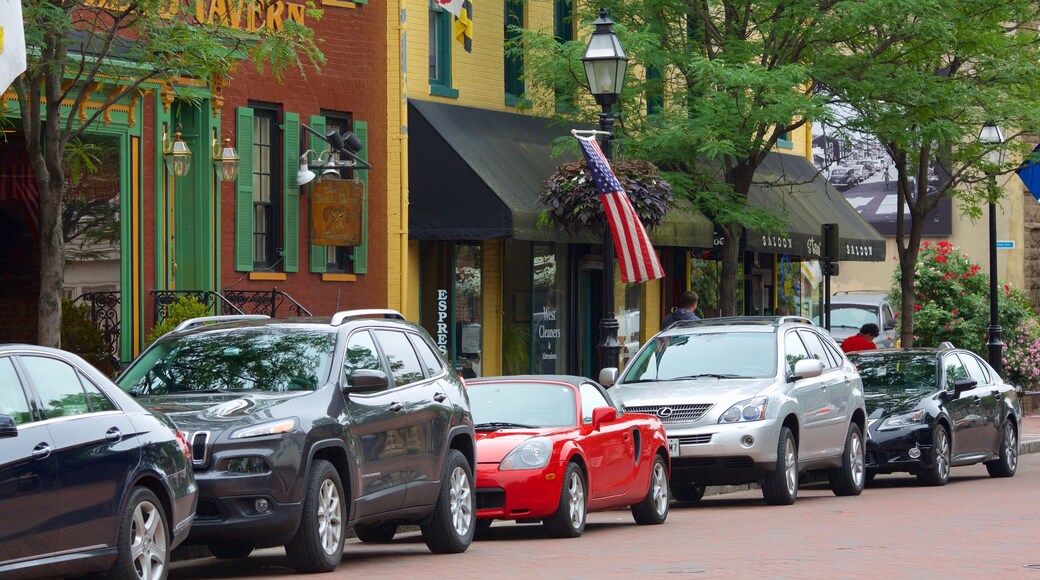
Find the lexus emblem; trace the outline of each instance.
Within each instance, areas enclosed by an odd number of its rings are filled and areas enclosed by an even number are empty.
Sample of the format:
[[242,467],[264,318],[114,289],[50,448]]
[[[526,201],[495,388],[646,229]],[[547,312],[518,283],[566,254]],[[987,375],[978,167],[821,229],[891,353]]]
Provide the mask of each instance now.
[[672,414],[674,410],[670,407],[661,407],[657,412],[657,416],[662,419],[669,418]]

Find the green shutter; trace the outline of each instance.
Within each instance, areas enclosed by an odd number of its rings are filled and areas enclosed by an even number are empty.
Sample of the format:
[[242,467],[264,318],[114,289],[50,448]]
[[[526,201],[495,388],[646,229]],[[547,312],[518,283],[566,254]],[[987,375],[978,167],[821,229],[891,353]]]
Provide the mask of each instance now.
[[296,175],[298,168],[298,161],[300,154],[300,123],[299,114],[288,112],[284,114],[283,135],[284,181],[283,211],[284,221],[283,229],[284,233],[283,245],[284,249],[284,272],[297,272],[299,268],[299,226],[300,216],[299,187],[296,182]]
[[[327,266],[327,246],[319,246],[310,244],[310,271],[317,273],[325,273]],[[311,116],[309,120],[309,126],[318,133],[323,135],[326,134],[326,122],[324,116]],[[327,144],[312,134],[308,134],[308,139],[309,149],[320,152],[327,148]],[[310,232],[311,237],[314,232]]]
[[253,193],[253,140],[254,118],[253,110],[247,107],[237,108],[236,122],[237,126],[237,138],[236,145],[240,155],[239,169],[236,186],[235,209],[235,270],[240,271],[252,271],[254,262],[254,228]]
[[[353,255],[353,271],[357,274],[367,273],[368,255],[369,222],[368,207],[368,170],[357,171],[364,184],[363,214],[362,229],[362,244],[354,248]],[[368,161],[367,122],[354,120],[354,132],[362,143],[362,149],[356,154],[362,159]]]

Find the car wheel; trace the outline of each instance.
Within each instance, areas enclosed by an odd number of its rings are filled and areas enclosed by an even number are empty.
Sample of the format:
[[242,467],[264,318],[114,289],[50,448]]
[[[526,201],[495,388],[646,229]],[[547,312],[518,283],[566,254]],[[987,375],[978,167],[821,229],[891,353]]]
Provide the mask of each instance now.
[[706,490],[706,486],[695,482],[681,481],[673,480],[670,484],[671,495],[675,500],[685,502],[696,502],[702,499]]
[[299,572],[304,573],[329,572],[335,569],[342,557],[345,534],[345,504],[342,484],[339,474],[333,465],[325,460],[314,460],[310,470],[303,506],[303,515],[296,535],[285,548],[290,565]]
[[860,428],[856,423],[851,423],[848,430],[843,451],[841,467],[828,470],[828,476],[832,492],[838,496],[854,496],[862,493],[865,482],[865,463],[864,442]]
[[475,532],[475,500],[472,468],[463,454],[455,449],[449,449],[441,482],[441,488],[431,521],[421,526],[422,536],[429,549],[434,553],[460,553],[465,551],[471,543]]
[[1011,477],[1016,473],[1019,453],[1019,443],[1016,426],[1014,420],[1008,418],[1005,423],[1000,443],[999,456],[997,460],[991,461],[985,463],[987,470],[991,477]]
[[166,515],[158,498],[152,491],[143,487],[136,487],[131,490],[119,522],[116,559],[108,575],[118,580],[161,580],[166,578],[171,557],[171,545]]
[[649,488],[645,497],[641,503],[632,506],[631,510],[636,524],[647,525],[662,524],[667,519],[669,508],[669,497],[667,465],[663,457],[656,455],[651,469],[651,474]]
[[937,423],[933,429],[932,439],[933,443],[931,455],[931,467],[927,470],[916,474],[918,481],[925,485],[934,486],[943,486],[948,482],[950,474],[951,450],[951,443],[949,435],[943,425]]
[[543,525],[548,534],[553,537],[564,538],[570,538],[579,537],[585,529],[587,508],[586,501],[586,485],[581,468],[575,462],[570,462],[567,467],[564,478],[557,510],[550,518],[543,520]]
[[798,461],[796,444],[789,428],[785,426],[781,428],[779,437],[775,470],[764,479],[762,485],[763,495],[768,505],[792,505],[796,500],[798,488]]
[[247,544],[232,542],[222,542],[206,545],[209,551],[216,559],[239,559],[248,557],[254,551],[254,546]]
[[355,526],[354,530],[355,534],[360,541],[367,543],[389,543],[394,537],[398,527],[394,524],[378,524],[376,525],[361,525]]

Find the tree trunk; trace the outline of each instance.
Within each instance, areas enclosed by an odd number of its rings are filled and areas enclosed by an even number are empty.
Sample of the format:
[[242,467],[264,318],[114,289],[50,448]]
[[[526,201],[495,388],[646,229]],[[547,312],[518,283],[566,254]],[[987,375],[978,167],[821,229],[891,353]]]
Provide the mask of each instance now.
[[737,290],[736,285],[738,269],[740,265],[740,240],[743,228],[738,224],[729,224],[722,227],[725,234],[725,240],[722,246],[722,260],[718,316],[732,316],[736,314],[736,304]]
[[914,319],[916,300],[916,286],[915,273],[918,256],[920,252],[921,231],[924,223],[914,226],[912,219],[909,243],[904,246],[902,236],[897,236],[897,249],[899,256],[901,302],[900,315],[900,346],[904,348],[912,347],[914,343]]

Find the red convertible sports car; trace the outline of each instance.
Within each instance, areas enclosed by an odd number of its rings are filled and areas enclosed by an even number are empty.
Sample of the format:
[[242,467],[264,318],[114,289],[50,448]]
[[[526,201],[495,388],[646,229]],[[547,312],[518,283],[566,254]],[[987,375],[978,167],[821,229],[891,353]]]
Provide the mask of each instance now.
[[669,512],[668,479],[670,467],[666,434],[658,417],[625,412],[613,402],[602,385],[584,377],[549,375],[474,378],[466,381],[477,438],[477,527],[486,528],[495,519],[515,520],[522,523],[541,521],[549,534],[556,537],[580,537],[585,527],[587,512],[630,507],[637,524],[663,524]]

